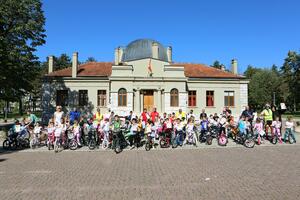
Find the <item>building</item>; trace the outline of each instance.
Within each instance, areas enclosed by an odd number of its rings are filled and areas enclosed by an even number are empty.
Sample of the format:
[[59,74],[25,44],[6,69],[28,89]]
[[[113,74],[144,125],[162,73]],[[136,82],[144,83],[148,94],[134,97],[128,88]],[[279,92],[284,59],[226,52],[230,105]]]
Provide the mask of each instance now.
[[143,108],[151,109],[155,106],[159,112],[174,112],[181,108],[184,112],[193,109],[195,113],[199,113],[204,107],[208,113],[219,113],[224,106],[229,106],[236,117],[248,103],[248,80],[243,76],[237,74],[238,67],[235,59],[232,60],[231,72],[210,67],[203,64],[177,63],[172,61],[172,48],[164,46],[156,41],[148,39],[140,39],[129,43],[125,48],[119,47],[115,49],[115,58],[114,63],[110,62],[91,62],[78,65],[78,53],[73,53],[72,63],[71,67],[57,71],[53,71],[53,56],[49,56],[49,72],[45,77],[43,87],[43,93],[42,102],[44,114],[51,113],[56,105],[63,105],[68,111],[74,107],[88,110],[94,113],[97,108],[106,113],[109,109],[117,114],[124,116],[132,110],[137,113],[142,112]]

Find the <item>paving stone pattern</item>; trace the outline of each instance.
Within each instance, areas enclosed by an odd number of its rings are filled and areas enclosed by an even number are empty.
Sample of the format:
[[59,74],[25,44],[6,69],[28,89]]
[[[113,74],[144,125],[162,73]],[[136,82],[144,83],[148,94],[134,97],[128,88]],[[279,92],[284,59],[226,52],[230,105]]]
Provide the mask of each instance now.
[[116,155],[113,151],[65,151],[58,153],[51,151],[39,151],[1,152],[0,157],[0,199],[22,199],[27,200],[52,199],[146,199],[231,199],[255,199],[270,200],[279,199],[283,200],[292,199],[300,199],[300,145],[295,144],[291,145],[262,146],[258,148],[248,149],[243,147],[229,148],[206,148],[154,150],[147,152],[143,150],[128,150]]

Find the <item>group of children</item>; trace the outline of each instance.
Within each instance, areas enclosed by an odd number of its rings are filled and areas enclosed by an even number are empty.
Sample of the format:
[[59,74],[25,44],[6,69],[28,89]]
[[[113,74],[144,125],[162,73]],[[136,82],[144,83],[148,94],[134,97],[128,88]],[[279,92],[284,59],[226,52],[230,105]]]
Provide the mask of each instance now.
[[252,132],[257,136],[263,137],[265,136],[267,140],[269,136],[269,130],[270,130],[272,137],[277,136],[279,140],[279,144],[280,143],[286,142],[286,140],[289,134],[290,134],[295,144],[296,142],[295,135],[293,130],[295,126],[294,122],[293,121],[291,116],[287,117],[287,119],[285,123],[285,132],[283,140],[282,137],[282,123],[279,119],[279,117],[275,117],[275,118],[270,125],[266,123],[264,123],[264,121],[261,117],[257,117],[254,121],[252,124],[252,122],[249,118],[242,115],[239,120],[238,125],[239,133],[242,134],[247,134],[248,132]]
[[[149,114],[137,116],[138,115],[133,115],[129,118],[122,119],[113,113],[103,115],[98,112],[95,115],[87,117],[88,116],[81,116],[78,121],[77,119],[70,120],[69,116],[57,115],[50,119],[47,128],[48,135],[53,136],[63,142],[66,142],[67,135],[67,131],[73,133],[74,137],[77,141],[78,145],[82,146],[80,138],[92,127],[95,129],[98,134],[99,141],[101,142],[103,148],[108,148],[112,140],[112,133],[118,131],[122,128],[127,129],[125,136],[132,148],[137,147],[142,138],[148,139],[149,138],[158,143],[162,134],[166,137],[175,138],[174,143],[175,142],[179,145],[183,145],[188,143],[196,145],[203,135],[208,132],[210,127],[219,127],[219,132],[224,131],[225,134],[230,127],[236,127],[241,135],[252,132],[256,135],[269,137],[266,131],[270,127],[272,135],[277,134],[280,143],[285,142],[288,135],[291,134],[293,140],[296,141],[293,129],[295,126],[291,117],[288,117],[285,126],[286,133],[283,140],[281,130],[282,124],[278,117],[273,121],[271,125],[265,124],[263,119],[260,116],[253,120],[245,116],[241,115],[240,119],[236,122],[233,116],[227,113],[220,116],[216,114],[208,116],[201,114],[201,118],[197,118],[192,114],[178,116],[164,113],[162,116]],[[15,133],[21,135],[26,133],[26,122],[21,123],[17,120],[13,128]],[[36,136],[42,132],[42,127],[39,123],[35,123],[33,131]]]

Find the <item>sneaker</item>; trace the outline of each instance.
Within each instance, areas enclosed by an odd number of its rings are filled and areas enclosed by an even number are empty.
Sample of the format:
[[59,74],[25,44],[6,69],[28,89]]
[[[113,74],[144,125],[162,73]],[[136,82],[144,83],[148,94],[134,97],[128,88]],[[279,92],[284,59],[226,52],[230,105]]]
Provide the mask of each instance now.
[[130,150],[134,149],[135,147],[136,146],[131,146]]

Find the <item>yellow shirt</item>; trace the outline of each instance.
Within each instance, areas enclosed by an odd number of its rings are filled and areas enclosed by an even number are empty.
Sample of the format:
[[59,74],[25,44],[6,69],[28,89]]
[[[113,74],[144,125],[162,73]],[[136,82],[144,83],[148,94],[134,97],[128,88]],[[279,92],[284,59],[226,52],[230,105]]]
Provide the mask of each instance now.
[[102,114],[97,112],[95,116],[96,120],[99,121],[103,119],[103,115]]
[[263,110],[263,113],[265,121],[272,121],[273,119],[272,110],[270,109],[267,109]]

